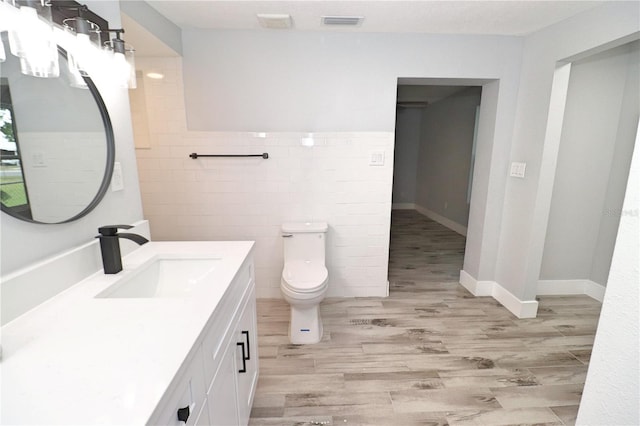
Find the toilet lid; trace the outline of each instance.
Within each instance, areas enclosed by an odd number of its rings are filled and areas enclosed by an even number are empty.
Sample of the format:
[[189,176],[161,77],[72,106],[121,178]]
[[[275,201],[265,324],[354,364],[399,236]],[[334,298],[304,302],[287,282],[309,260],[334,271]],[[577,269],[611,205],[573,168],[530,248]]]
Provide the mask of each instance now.
[[286,262],[282,275],[283,279],[288,287],[293,291],[306,292],[314,291],[323,286],[327,280],[328,272],[324,265],[307,261]]

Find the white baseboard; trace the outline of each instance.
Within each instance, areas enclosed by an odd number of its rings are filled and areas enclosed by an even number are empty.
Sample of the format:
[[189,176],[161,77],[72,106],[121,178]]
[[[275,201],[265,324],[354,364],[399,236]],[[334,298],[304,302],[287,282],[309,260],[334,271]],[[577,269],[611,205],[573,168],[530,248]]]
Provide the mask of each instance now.
[[432,220],[433,220],[461,235],[466,236],[467,234],[467,227],[463,226],[458,223],[451,220],[428,209],[418,205],[415,205],[415,210]]
[[585,289],[584,294],[602,303],[604,298],[606,287],[590,280],[587,280],[587,283],[585,285]]
[[475,296],[491,296],[494,282],[492,281],[478,281],[470,275],[465,271],[461,269],[459,282],[468,290]]
[[586,295],[600,302],[604,301],[603,300],[606,287],[590,280],[584,279],[577,279],[573,280],[538,280],[537,295]]
[[536,318],[538,306],[538,301],[523,301],[519,299],[495,281],[478,281],[464,270],[460,270],[460,284],[468,290],[475,296],[490,296],[500,303],[517,317],[521,319],[528,318]]
[[392,206],[392,210],[414,210],[416,209],[416,205],[413,203],[393,203]]
[[499,302],[516,316],[521,319],[528,318],[536,318],[538,307],[538,301],[522,301],[496,282],[494,282],[491,296]]

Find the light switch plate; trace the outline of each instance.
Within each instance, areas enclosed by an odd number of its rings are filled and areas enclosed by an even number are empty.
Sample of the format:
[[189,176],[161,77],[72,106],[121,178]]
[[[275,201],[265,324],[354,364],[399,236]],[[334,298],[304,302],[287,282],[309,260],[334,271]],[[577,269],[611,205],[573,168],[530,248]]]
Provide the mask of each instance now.
[[115,191],[119,191],[124,189],[124,185],[121,164],[120,162],[115,162],[114,165],[112,177],[111,182],[111,190],[115,192]]
[[45,157],[44,152],[40,151],[34,151],[32,154],[32,166],[35,167],[47,167],[47,165]]
[[525,176],[526,163],[520,162],[512,162],[511,165],[510,171],[510,175],[511,177],[524,178]]
[[383,166],[384,164],[385,159],[385,155],[384,151],[373,151],[375,152],[371,152],[369,165],[372,166]]

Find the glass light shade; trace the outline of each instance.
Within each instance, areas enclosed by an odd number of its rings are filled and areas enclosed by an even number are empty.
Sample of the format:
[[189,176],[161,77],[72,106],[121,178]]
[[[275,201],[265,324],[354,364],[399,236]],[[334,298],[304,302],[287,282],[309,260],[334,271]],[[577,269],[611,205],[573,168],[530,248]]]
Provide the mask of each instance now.
[[124,88],[128,88],[128,83],[130,71],[130,66],[126,59],[125,55],[123,53],[119,53],[115,52],[113,59],[113,74],[115,77],[119,86]]
[[88,90],[88,86],[83,77],[83,76],[78,69],[74,67],[72,68],[70,63],[69,70],[69,74],[70,86],[75,88],[86,89]]
[[11,52],[14,56],[23,57],[26,53],[27,46],[31,37],[29,33],[32,25],[36,24],[39,19],[38,18],[36,8],[23,6],[18,9],[18,13],[15,17],[16,21],[12,28],[8,31],[8,36]]
[[43,78],[56,78],[60,76],[59,69],[58,54],[56,49],[55,55],[48,51],[42,51],[26,57],[21,57],[20,60],[21,72],[26,75]]
[[135,63],[135,57],[133,48],[131,48],[125,52],[125,56],[129,67],[129,73],[127,85],[129,89],[137,89],[137,81]]
[[64,26],[66,31],[74,36],[70,38],[70,45],[68,51],[68,63],[70,71],[73,73],[73,68],[79,71],[81,75],[87,76],[89,73],[88,69],[97,61],[100,49],[100,28],[94,23],[83,18],[78,17],[76,18],[69,18],[64,20]]
[[[50,78],[59,77],[59,69],[57,45],[53,36],[53,29],[50,23],[51,11],[49,6],[43,6],[37,10],[33,7],[21,6],[17,17],[17,21],[13,29],[9,31],[9,41],[11,52],[20,58],[21,73],[36,77]],[[44,16],[49,22],[40,18],[39,14]]]
[[110,42],[107,42],[106,45],[113,53],[112,65],[113,73],[119,86],[124,88],[135,89],[137,85],[134,54],[134,50],[132,46],[125,44],[121,39],[115,39]]
[[12,28],[16,18],[15,17],[18,12],[18,8],[14,7],[12,3],[5,0],[0,0],[0,32],[8,31]]
[[[26,53],[25,51],[40,37],[47,31],[43,27],[48,27],[48,31],[52,31],[52,22],[51,7],[40,3],[32,2],[29,6],[25,5],[19,7],[14,15],[13,20],[14,21],[9,29],[9,40],[11,53],[16,56],[23,57]],[[51,39],[51,35],[47,34],[46,40]]]

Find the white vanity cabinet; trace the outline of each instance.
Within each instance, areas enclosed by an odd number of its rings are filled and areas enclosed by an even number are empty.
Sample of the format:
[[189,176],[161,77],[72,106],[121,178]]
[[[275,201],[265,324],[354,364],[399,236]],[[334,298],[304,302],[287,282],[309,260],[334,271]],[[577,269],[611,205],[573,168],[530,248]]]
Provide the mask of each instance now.
[[257,329],[255,287],[252,287],[250,296],[247,300],[236,330],[236,339],[247,346],[238,345],[237,357],[236,360],[238,368],[237,381],[238,409],[240,424],[244,425],[248,424],[255,390],[257,386],[258,374]]
[[[258,378],[258,365],[255,286],[252,277],[235,317],[237,318],[235,327],[231,327],[223,340],[224,346],[218,350],[222,353],[218,357],[216,351],[210,352],[205,351],[205,371],[207,364],[207,355],[209,355],[214,372],[208,386],[207,395],[210,425],[247,425]],[[221,357],[220,361],[214,365],[214,360]]]
[[247,425],[258,378],[257,326],[254,272],[252,260],[248,257],[216,308],[202,333],[198,343],[193,347],[191,360],[183,366],[162,399],[148,423],[160,425],[205,425],[226,426]]
[[[0,401],[0,424],[57,424],[110,425],[247,426],[258,376],[255,285],[252,241],[152,241],[123,257],[123,271],[117,274],[105,274],[99,271],[2,326],[2,397]],[[14,276],[20,282],[47,279],[50,262]],[[73,416],[69,418],[69,401],[83,401],[74,405]],[[77,262],[74,252],[70,252],[68,262]]]

